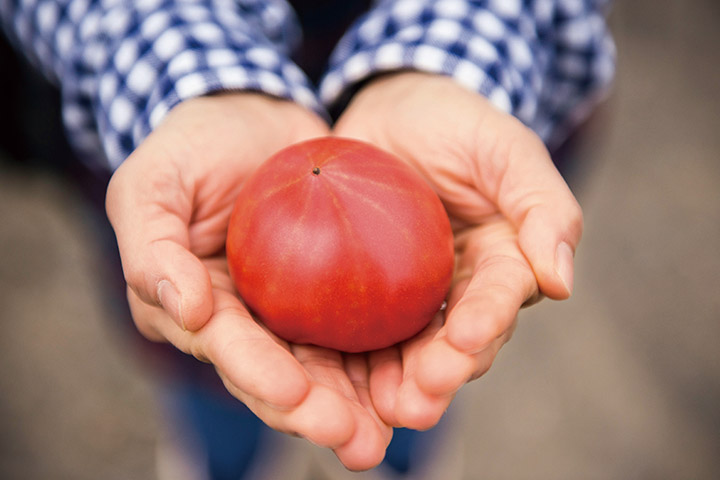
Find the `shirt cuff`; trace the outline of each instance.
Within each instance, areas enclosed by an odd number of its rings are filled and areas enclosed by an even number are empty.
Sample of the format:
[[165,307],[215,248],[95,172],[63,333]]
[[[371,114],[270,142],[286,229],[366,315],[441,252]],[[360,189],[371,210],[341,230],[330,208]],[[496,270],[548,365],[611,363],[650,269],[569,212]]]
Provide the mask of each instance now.
[[147,12],[123,2],[113,8],[94,15],[92,10],[85,15],[78,29],[80,37],[74,56],[74,82],[64,82],[65,122],[72,136],[88,149],[101,145],[111,167],[116,168],[163,119],[174,106],[188,99],[220,91],[251,90],[294,101],[323,115],[324,111],[304,73],[290,60],[284,48],[268,36],[259,21],[232,3],[161,2],[160,7]]
[[[587,5],[568,11],[559,6],[565,2],[550,0],[527,3],[517,0],[492,0],[482,1],[444,0],[434,1],[399,0],[381,2],[349,31],[333,53],[327,73],[320,85],[320,98],[331,111],[339,111],[364,82],[376,75],[397,70],[414,70],[450,76],[461,85],[485,96],[499,109],[517,117],[547,141],[556,134],[555,127],[564,123],[583,99],[595,96],[598,85],[607,83],[612,71],[612,46],[601,14]],[[587,38],[573,38],[571,30],[582,30],[589,25],[593,27]],[[556,86],[561,86],[565,95],[562,102],[551,102]],[[573,56],[575,71],[567,71],[568,56]]]
[[522,12],[518,10],[514,18],[500,16],[482,2],[453,1],[411,1],[401,0],[396,2],[382,2],[343,38],[332,56],[329,69],[320,86],[320,97],[325,104],[332,106],[347,100],[347,92],[370,77],[384,72],[409,69],[450,76],[460,84],[487,97],[500,109],[509,113],[534,100],[528,85],[537,84],[537,59],[532,45],[518,33],[518,18]]

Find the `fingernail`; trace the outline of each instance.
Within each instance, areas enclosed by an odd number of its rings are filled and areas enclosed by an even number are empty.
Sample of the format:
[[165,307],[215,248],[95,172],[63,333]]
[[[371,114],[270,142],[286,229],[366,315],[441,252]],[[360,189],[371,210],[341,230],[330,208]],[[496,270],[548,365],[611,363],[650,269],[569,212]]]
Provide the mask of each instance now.
[[561,242],[558,246],[556,251],[555,268],[556,272],[560,278],[569,294],[571,294],[573,289],[574,275],[574,253],[570,245],[565,242]]
[[180,306],[181,304],[181,297],[178,291],[170,281],[166,280],[162,280],[158,283],[157,294],[160,304],[179,326],[185,331],[186,330],[184,323]]

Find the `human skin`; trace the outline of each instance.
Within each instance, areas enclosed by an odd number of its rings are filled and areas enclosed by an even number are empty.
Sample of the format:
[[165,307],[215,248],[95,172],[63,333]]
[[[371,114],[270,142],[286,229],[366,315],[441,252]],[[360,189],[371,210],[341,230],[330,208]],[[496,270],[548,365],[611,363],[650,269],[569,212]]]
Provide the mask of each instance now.
[[[228,390],[272,428],[306,438],[316,444],[333,449],[345,466],[353,470],[369,469],[381,462],[395,426],[425,429],[435,425],[463,384],[482,375],[512,333],[519,309],[544,295],[556,299],[568,298],[572,289],[572,256],[582,231],[580,207],[554,167],[541,141],[512,117],[497,110],[481,96],[458,87],[449,79],[414,72],[377,78],[354,97],[332,132],[319,118],[295,104],[254,93],[228,93],[189,100],[176,107],[114,174],[107,193],[107,212],[116,233],[128,287],[128,299],[137,328],[149,339],[171,343],[178,349],[214,365]],[[228,219],[240,185],[261,162],[281,148],[306,139],[331,133],[366,140],[403,158],[426,178],[444,203],[454,227],[457,266],[447,308],[421,334],[397,346],[365,354],[344,354],[330,349],[285,343],[254,320],[234,291],[223,252]]]
[[343,356],[339,352],[307,346],[292,345],[277,338],[255,321],[237,296],[228,273],[224,250],[228,219],[240,186],[250,173],[275,151],[308,138],[330,134],[327,125],[313,114],[292,103],[253,93],[231,93],[192,99],[174,108],[160,125],[115,172],[108,187],[106,208],[118,241],[133,319],[140,332],[153,341],[169,342],[182,351],[214,366],[228,390],[273,429],[305,437],[313,443],[333,449],[348,469],[363,470],[380,463],[392,434],[391,428],[379,419],[369,398],[367,385],[367,366],[362,356]]
[[446,313],[412,341],[369,355],[371,397],[381,418],[390,425],[424,429],[436,424],[461,386],[487,372],[502,345],[510,339],[520,308],[542,298],[565,299],[571,295],[573,280],[573,255],[582,233],[582,212],[576,200],[552,162],[547,150],[538,137],[515,118],[495,108],[487,99],[461,87],[449,78],[413,72],[378,77],[356,95],[334,128],[336,134],[371,142],[407,161],[425,177],[444,203],[454,227],[457,264]]

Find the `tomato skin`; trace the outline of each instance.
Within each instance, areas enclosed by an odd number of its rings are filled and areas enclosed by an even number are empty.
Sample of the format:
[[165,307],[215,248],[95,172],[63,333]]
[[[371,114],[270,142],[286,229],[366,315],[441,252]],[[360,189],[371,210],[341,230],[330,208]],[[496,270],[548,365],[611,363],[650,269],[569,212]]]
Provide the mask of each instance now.
[[401,160],[367,143],[336,137],[322,137],[297,144],[280,151],[264,162],[242,187],[230,219],[227,240],[227,254],[230,273],[244,302],[267,327],[280,337],[293,343],[312,344],[348,352],[359,352],[383,348],[412,337],[426,326],[438,311],[449,290],[454,265],[453,236],[447,215],[438,197],[421,176]]

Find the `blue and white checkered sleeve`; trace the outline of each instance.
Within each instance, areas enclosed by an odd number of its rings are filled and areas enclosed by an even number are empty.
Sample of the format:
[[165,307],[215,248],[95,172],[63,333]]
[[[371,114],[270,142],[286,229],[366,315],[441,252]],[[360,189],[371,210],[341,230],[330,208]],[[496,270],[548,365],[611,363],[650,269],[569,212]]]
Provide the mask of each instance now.
[[317,111],[322,109],[309,82],[302,71],[289,60],[289,50],[301,37],[294,15],[284,0],[147,0],[132,2],[121,0],[44,0],[28,1],[0,0],[5,24],[13,39],[35,59],[50,78],[58,80],[62,91],[64,121],[72,143],[81,156],[107,159],[111,167],[117,167],[163,118],[170,109],[183,100],[221,90],[255,90],[295,101]]
[[371,11],[357,22],[341,40],[331,57],[329,69],[320,86],[320,97],[332,110],[342,105],[362,82],[382,72],[410,69],[448,75],[462,85],[487,97],[499,108],[516,116],[533,129],[548,143],[556,141],[567,131],[570,120],[577,122],[609,84],[613,73],[614,48],[605,24],[601,5],[604,1],[564,0],[380,0]]

